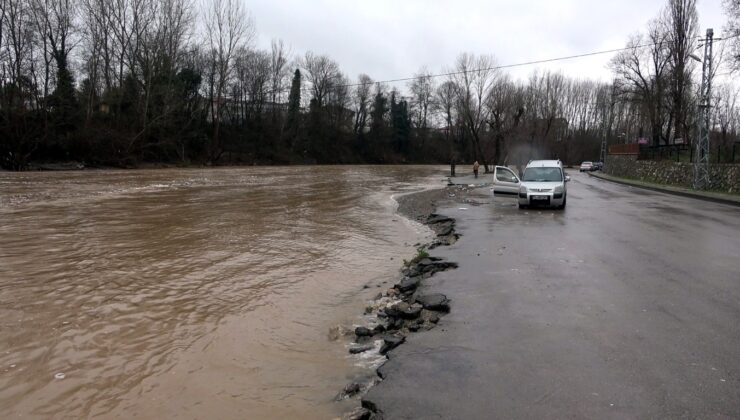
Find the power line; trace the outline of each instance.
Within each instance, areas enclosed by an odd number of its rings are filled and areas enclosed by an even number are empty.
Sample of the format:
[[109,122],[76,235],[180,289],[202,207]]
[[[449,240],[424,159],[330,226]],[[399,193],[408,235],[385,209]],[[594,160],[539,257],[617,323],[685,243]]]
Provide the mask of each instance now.
[[[355,83],[333,86],[332,89],[354,87],[366,85],[394,83],[409,81],[421,78],[431,78],[446,77],[468,73],[475,73],[503,69],[519,67],[580,58],[629,50],[639,49],[656,45],[656,43],[627,47],[579,54],[524,62],[512,64],[503,65],[459,71],[426,75],[374,81],[371,83]],[[312,88],[303,88],[300,90],[310,92]],[[284,92],[289,91],[289,89],[283,89],[274,92]]]
[[739,37],[740,37],[740,32],[739,32],[736,34],[731,36],[719,38],[714,38],[713,41],[716,42],[721,41],[725,41]]
[[[411,81],[422,78],[430,78],[446,77],[468,73],[475,73],[503,69],[513,68],[581,58],[592,56],[607,54],[650,47],[658,45],[658,43],[651,43],[612,49],[592,52],[546,59],[536,60],[518,63],[494,66],[490,67],[426,75],[383,80],[370,83],[354,83],[330,86],[330,89],[349,88],[367,85],[382,84],[386,84]],[[714,39],[715,42],[723,42],[740,36],[740,33],[727,37]],[[289,92],[290,88],[268,91],[266,95],[285,92]],[[311,92],[313,88],[305,87],[300,90],[306,92]],[[701,37],[696,38],[700,41],[704,39]]]

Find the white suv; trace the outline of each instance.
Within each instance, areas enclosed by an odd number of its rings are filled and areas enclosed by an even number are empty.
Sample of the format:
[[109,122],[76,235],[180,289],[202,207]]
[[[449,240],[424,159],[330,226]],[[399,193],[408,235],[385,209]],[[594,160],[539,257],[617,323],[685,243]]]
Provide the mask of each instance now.
[[562,163],[558,160],[539,160],[530,162],[526,167],[521,180],[508,167],[496,166],[494,172],[493,190],[495,195],[510,195],[518,197],[519,209],[532,205],[550,206],[562,209],[566,207],[567,189],[566,183],[571,179],[564,173]]

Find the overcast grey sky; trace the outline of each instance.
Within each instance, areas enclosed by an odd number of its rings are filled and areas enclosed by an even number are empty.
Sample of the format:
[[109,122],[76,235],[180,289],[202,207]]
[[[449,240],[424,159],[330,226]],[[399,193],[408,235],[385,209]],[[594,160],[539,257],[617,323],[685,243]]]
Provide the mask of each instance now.
[[[459,53],[492,54],[502,65],[624,47],[629,35],[646,28],[647,22],[659,13],[666,0],[631,0],[613,1],[591,0],[525,0],[515,1],[455,0],[252,0],[246,3],[256,22],[259,46],[267,48],[272,38],[281,38],[299,55],[309,50],[330,56],[340,64],[342,71],[353,80],[363,71],[377,81],[411,76],[423,65],[435,73],[452,64]],[[564,71],[567,76],[610,80],[610,72],[606,67],[611,55],[592,57],[558,62],[538,67]],[[701,34],[708,27],[714,28],[718,37],[725,22],[720,0],[698,0]],[[535,67],[530,66],[509,71],[515,78],[526,77]]]

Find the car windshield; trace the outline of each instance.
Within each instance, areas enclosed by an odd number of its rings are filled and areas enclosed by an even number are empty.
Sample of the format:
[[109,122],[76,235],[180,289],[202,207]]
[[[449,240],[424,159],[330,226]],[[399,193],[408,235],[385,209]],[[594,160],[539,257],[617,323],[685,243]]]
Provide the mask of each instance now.
[[583,162],[582,165],[592,165],[592,162]]
[[527,182],[560,182],[563,180],[562,173],[560,169],[555,167],[533,167],[529,168],[526,168],[523,176],[522,181]]

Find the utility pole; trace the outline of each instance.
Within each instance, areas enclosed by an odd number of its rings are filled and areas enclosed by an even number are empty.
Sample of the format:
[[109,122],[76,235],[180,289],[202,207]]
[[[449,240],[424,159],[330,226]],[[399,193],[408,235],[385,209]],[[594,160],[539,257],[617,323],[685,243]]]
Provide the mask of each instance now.
[[600,161],[602,165],[606,165],[606,161],[607,143],[607,137],[606,134],[602,140],[600,155]]
[[694,188],[699,190],[708,188],[710,184],[709,160],[709,147],[711,100],[712,62],[713,29],[707,29],[704,47],[704,56],[702,68],[702,80],[698,106],[697,131],[695,150],[694,173]]
[[612,89],[610,97],[610,104],[609,111],[608,126],[604,134],[601,145],[600,159],[602,166],[601,170],[605,172],[606,166],[606,159],[608,147],[608,138],[611,133],[613,127],[614,119],[614,110],[616,93],[617,79],[615,78],[612,84]]

